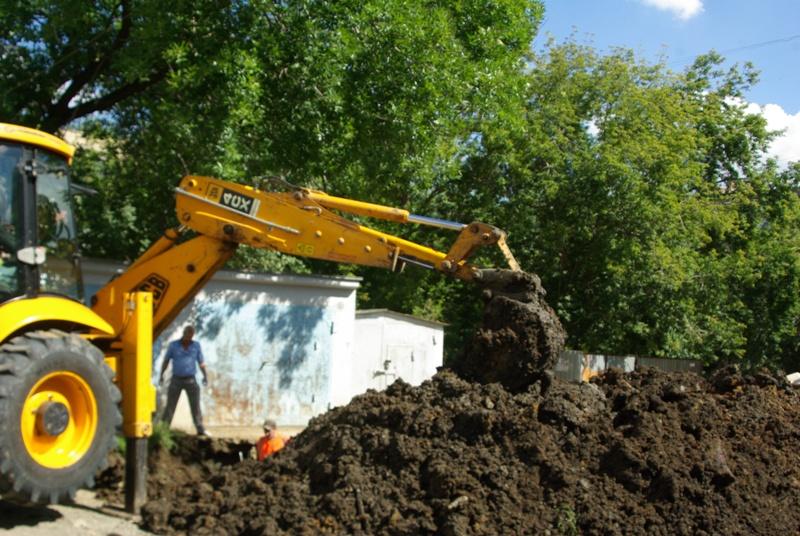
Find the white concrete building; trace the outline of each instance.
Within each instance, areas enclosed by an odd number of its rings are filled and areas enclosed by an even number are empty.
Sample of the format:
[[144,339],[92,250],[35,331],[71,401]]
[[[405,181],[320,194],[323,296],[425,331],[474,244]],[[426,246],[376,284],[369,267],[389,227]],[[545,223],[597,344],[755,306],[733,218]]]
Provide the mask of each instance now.
[[430,378],[443,363],[444,323],[425,320],[413,316],[384,309],[357,310],[355,323],[356,335],[353,358],[348,374],[351,384],[340,392],[341,398],[334,398],[334,404],[346,404],[352,396],[370,389],[383,389],[399,378],[413,385],[417,385]]
[[[209,387],[203,391],[203,408],[206,424],[210,426],[255,426],[269,416],[284,426],[304,426],[311,417],[330,409],[333,399],[342,399],[339,386],[351,384],[344,375],[349,370],[353,347],[357,278],[321,277],[248,273],[222,270],[218,272],[154,343],[154,378],[156,382],[168,341],[178,339],[185,324],[196,326],[196,340],[201,343],[209,374]],[[122,264],[88,259],[83,263],[86,301],[117,271],[125,268]],[[188,406],[179,405],[174,422],[181,425],[188,416]]]

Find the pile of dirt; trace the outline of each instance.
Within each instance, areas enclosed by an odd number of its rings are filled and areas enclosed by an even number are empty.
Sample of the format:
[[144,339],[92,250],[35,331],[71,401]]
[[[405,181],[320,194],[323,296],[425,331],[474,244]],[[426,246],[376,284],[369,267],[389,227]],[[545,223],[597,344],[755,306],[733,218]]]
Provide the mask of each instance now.
[[143,527],[160,533],[461,535],[482,534],[798,534],[800,525],[795,505],[800,504],[800,397],[786,383],[767,374],[747,376],[728,368],[710,378],[645,369],[627,376],[613,371],[580,386],[553,380],[546,374],[564,345],[564,333],[535,275],[500,271],[484,278],[486,303],[483,325],[459,362],[458,374],[445,370],[417,388],[398,381],[383,392],[369,392],[317,418],[281,452],[262,463],[239,457],[239,447],[218,443],[217,451],[201,451],[197,439],[185,438],[169,463],[155,461],[148,491],[152,500],[142,509]]
[[394,535],[549,534],[800,534],[800,454],[799,397],[786,384],[768,375],[746,377],[728,369],[707,381],[698,376],[645,369],[627,376],[613,371],[587,384],[577,385],[554,381],[544,396],[538,383],[516,394],[497,384],[470,383],[445,370],[418,388],[399,381],[383,392],[370,392],[316,419],[283,450],[262,464],[251,460],[215,468],[206,479],[191,485],[171,483],[172,475],[164,475],[143,511],[144,527],[155,532],[205,534],[390,534]]

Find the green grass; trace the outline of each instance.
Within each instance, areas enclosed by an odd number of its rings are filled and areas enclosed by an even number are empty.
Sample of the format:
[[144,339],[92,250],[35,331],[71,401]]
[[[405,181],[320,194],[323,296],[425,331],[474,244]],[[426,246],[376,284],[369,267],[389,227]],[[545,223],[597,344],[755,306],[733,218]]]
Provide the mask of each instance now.
[[[148,451],[162,450],[173,451],[176,445],[174,433],[165,422],[154,423],[152,435],[148,439]],[[122,435],[116,435],[116,450],[124,457],[127,449],[127,439]]]
[[126,452],[127,443],[125,437],[121,435],[117,435],[115,439],[116,439],[116,443],[117,451],[123,456],[125,456]]
[[171,451],[175,448],[176,444],[173,433],[170,429],[169,425],[164,422],[156,422],[153,428],[153,432],[148,441],[149,450],[159,450],[161,449]]
[[571,506],[567,504],[562,504],[559,509],[559,511],[556,528],[562,536],[579,536],[578,523],[577,514]]

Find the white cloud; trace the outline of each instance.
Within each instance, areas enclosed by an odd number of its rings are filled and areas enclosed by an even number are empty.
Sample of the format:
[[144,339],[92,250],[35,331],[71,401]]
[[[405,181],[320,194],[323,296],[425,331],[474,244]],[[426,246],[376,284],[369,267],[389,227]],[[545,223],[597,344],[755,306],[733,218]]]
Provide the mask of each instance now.
[[773,141],[767,154],[774,157],[783,165],[796,161],[800,161],[800,112],[793,115],[789,114],[780,106],[776,104],[769,104],[762,106],[750,102],[746,109],[749,113],[760,113],[767,120],[768,128],[774,131],[783,131],[782,135]]
[[702,0],[640,0],[643,4],[651,6],[664,11],[669,11],[682,20],[687,20],[703,11],[703,5]]

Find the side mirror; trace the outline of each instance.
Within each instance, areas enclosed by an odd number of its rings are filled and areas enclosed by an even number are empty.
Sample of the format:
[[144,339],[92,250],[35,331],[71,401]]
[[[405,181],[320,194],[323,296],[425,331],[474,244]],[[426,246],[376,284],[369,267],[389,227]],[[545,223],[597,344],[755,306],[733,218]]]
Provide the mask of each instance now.
[[17,259],[22,263],[30,265],[41,265],[45,263],[46,259],[46,248],[42,246],[36,247],[27,247],[17,251]]
[[70,182],[70,191],[72,194],[83,195],[97,195],[98,191],[88,186],[81,184],[79,184],[73,181],[74,182]]

